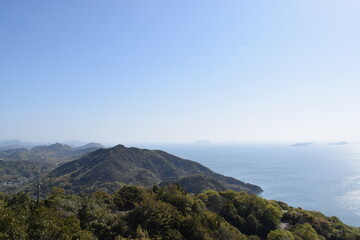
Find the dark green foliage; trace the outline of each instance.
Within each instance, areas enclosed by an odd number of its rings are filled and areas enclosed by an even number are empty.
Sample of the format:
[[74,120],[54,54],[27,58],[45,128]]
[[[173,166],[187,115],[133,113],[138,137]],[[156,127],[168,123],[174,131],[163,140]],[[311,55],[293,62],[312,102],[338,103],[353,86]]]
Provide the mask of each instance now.
[[78,218],[74,215],[68,216],[64,216],[61,212],[50,207],[46,207],[43,202],[39,203],[32,201],[30,197],[23,193],[19,193],[8,200],[8,202],[1,202],[0,211],[0,239],[37,239],[41,240],[54,239],[62,239],[66,240],[77,239],[94,239],[92,233],[82,230],[80,226]]
[[297,235],[294,234],[295,238],[299,238],[299,233],[303,229],[313,232],[313,230],[316,232],[319,239],[330,239],[334,240],[343,239],[360,239],[360,232],[359,228],[350,227],[341,222],[337,217],[327,217],[322,214],[323,213],[307,211],[297,208],[290,207],[283,203],[283,207],[287,209],[284,214],[282,220],[288,222],[292,225],[291,231],[297,231]]
[[192,211],[192,207],[194,203],[194,199],[185,193],[184,189],[179,185],[173,184],[163,188],[157,193],[158,199],[171,204],[177,208],[177,210],[184,214],[190,213]]
[[[182,186],[175,184],[162,187],[155,186],[148,189],[134,186],[125,186],[113,194],[102,192],[95,192],[91,194],[75,195],[66,195],[63,189],[54,187],[51,194],[45,199],[37,201],[22,192],[10,197],[0,196],[0,239],[29,240],[58,239],[62,240],[91,239],[111,240],[130,239],[148,240],[152,239],[177,240],[256,240],[264,239],[271,240],[360,240],[359,229],[345,225],[336,217],[329,218],[317,212],[312,212],[294,208],[282,203],[266,200],[254,195],[249,195],[244,192],[226,191],[221,192],[207,191],[196,196],[186,193]],[[288,223],[286,230],[278,229],[281,220]]]
[[0,239],[26,239],[27,234],[26,231],[27,231],[26,224],[26,218],[25,218],[18,212],[13,211],[11,208],[5,207],[5,203],[1,201],[0,212]]
[[162,182],[160,185],[167,185],[173,183],[178,183],[182,185],[187,192],[191,193],[195,193],[197,194],[202,192],[206,190],[210,190],[223,191],[229,189],[226,185],[222,184],[214,179],[203,175],[194,175],[196,176],[185,177],[180,179],[167,181]]
[[75,216],[63,217],[60,212],[54,211],[50,208],[42,207],[35,207],[31,212],[28,218],[28,231],[27,231],[29,240],[30,239],[46,240],[51,239],[72,239],[76,238],[87,239],[92,239],[92,234],[81,229],[79,221]]
[[311,240],[319,240],[319,238],[316,232],[309,223],[303,223],[305,224],[298,225],[294,227],[292,231],[295,236],[296,239]]
[[242,232],[249,235],[254,234],[262,236],[266,236],[268,232],[276,229],[280,222],[282,214],[281,209],[276,203],[266,200],[255,195],[249,195],[244,193],[231,191],[220,192],[210,191],[206,191],[198,196],[206,205],[207,208],[219,214],[232,225],[236,227]]
[[78,212],[77,216],[79,217],[81,227],[86,230],[91,231],[96,236],[100,239],[113,239],[117,235],[116,231],[122,231],[123,229],[121,219],[117,219],[117,215],[114,212],[115,207],[112,196],[102,192],[97,192],[90,195],[83,196],[82,201],[82,205]]
[[150,201],[141,205],[132,212],[129,215],[127,219],[135,226],[139,224],[148,231],[151,236],[161,236],[165,239],[172,240],[171,235],[169,233],[180,228],[180,215],[176,208],[170,204],[160,201]]
[[144,200],[146,193],[144,189],[140,187],[132,186],[123,186],[120,191],[116,192],[113,196],[114,198],[114,202],[119,210],[129,210],[134,209],[136,205],[137,205]]
[[20,192],[12,196],[8,202],[8,207],[14,211],[16,212],[20,212],[24,211],[24,212],[28,210],[30,206],[31,200],[30,196],[29,196],[23,192]]
[[294,236],[293,235],[290,231],[278,229],[277,230],[271,231],[267,236],[266,240],[294,240]]

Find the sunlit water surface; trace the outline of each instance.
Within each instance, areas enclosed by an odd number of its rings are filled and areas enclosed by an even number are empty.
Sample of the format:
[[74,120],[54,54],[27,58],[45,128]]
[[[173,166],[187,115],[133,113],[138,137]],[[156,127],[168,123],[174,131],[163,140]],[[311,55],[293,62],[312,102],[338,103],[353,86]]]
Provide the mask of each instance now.
[[299,207],[309,210],[317,210],[328,216],[337,216],[347,224],[360,227],[360,145],[354,144],[350,145],[322,145],[306,147],[292,147],[285,145],[237,145],[203,144],[173,145],[143,145],[138,147],[164,150],[180,157],[196,161],[219,173],[261,186],[264,191],[261,196],[268,199],[283,201],[294,207]]

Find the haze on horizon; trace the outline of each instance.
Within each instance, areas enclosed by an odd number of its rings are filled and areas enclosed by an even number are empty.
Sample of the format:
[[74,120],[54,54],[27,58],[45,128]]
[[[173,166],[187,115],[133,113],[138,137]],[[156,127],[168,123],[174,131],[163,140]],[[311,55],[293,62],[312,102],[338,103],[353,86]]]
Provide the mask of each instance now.
[[359,1],[312,0],[296,1],[277,0],[273,1],[207,1],[168,1],[164,0],[148,1],[112,1],[102,2],[89,0],[69,1],[1,1],[0,6],[0,112],[0,140],[13,139],[44,142],[77,140],[103,142],[190,142],[203,139],[216,142],[227,141],[256,141],[261,142],[284,141],[359,141],[360,63]]

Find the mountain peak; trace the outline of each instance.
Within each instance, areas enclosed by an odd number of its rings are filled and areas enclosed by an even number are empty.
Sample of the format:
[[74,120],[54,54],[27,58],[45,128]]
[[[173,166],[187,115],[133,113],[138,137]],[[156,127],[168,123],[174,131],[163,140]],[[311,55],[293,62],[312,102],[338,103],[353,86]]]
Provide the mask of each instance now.
[[154,184],[159,184],[164,181],[180,179],[197,175],[203,175],[220,183],[224,188],[238,190],[243,190],[248,192],[257,193],[262,191],[260,187],[242,182],[234,178],[224,176],[216,173],[196,162],[183,159],[162,151],[133,148],[128,148],[120,144],[108,149],[100,149],[89,154],[77,160],[70,162],[64,164],[52,171],[48,176],[56,186],[62,187],[66,189],[70,192],[76,192],[86,190],[95,190],[102,187],[110,191],[118,189],[120,185],[128,184],[142,186],[150,186]]
[[94,149],[104,148],[104,146],[103,145],[99,143],[92,142],[87,144],[86,144],[82,146],[77,147],[74,149],[79,150],[93,149],[96,150]]
[[38,146],[32,148],[33,151],[50,151],[54,152],[63,151],[70,151],[73,149],[70,146],[59,143],[55,143],[55,144],[48,145]]
[[118,144],[113,147],[109,149],[128,149],[128,148],[121,144]]

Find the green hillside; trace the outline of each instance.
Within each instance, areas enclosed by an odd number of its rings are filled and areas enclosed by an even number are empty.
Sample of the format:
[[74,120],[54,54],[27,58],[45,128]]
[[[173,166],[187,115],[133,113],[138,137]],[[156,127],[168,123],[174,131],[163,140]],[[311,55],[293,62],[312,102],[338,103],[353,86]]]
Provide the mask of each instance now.
[[0,161],[0,191],[10,193],[14,193],[20,190],[28,184],[33,178],[42,176],[50,172],[50,171],[56,167],[52,164],[40,162],[20,161]]
[[[59,186],[65,189],[69,192],[76,193],[84,191],[88,192],[101,189],[103,190],[114,191],[124,184],[128,184],[142,186],[150,186],[155,184],[159,184],[164,181],[179,181],[180,179],[200,175],[207,176],[202,180],[202,184],[211,184],[222,187],[209,189],[223,190],[225,189],[242,190],[253,193],[258,193],[262,191],[260,187],[240,181],[236,179],[218,174],[198,163],[193,161],[183,159],[159,150],[151,150],[135,148],[127,148],[121,145],[112,148],[106,149],[100,149],[89,154],[77,160],[65,163],[51,172],[44,181],[44,188],[50,189],[54,186]],[[193,192],[185,183],[184,185],[189,192]],[[203,187],[201,190],[208,189]]]
[[157,240],[258,240],[262,239],[271,240],[355,240],[360,239],[360,229],[345,225],[337,217],[327,217],[322,214],[291,207],[283,203],[264,199],[255,195],[250,195],[244,192],[226,191],[206,191],[197,195],[188,194],[180,185],[172,184],[162,187],[155,186],[146,189],[141,187],[131,186],[125,186],[112,194],[101,192],[78,195],[66,195],[62,188],[54,188],[51,194],[45,199],[37,201],[31,199],[28,195],[21,193],[8,197],[0,195],[0,239],[35,240],[46,240],[50,239],[63,240],[73,239],[90,240],[150,239]]
[[92,143],[79,147],[73,148],[67,145],[57,143],[46,146],[37,146],[30,149],[25,148],[15,149],[11,149],[0,151],[0,191],[7,193],[14,193],[22,189],[23,189],[37,177],[43,177],[54,169],[59,165],[65,162],[73,160],[85,155],[90,152],[102,147],[100,144]]

